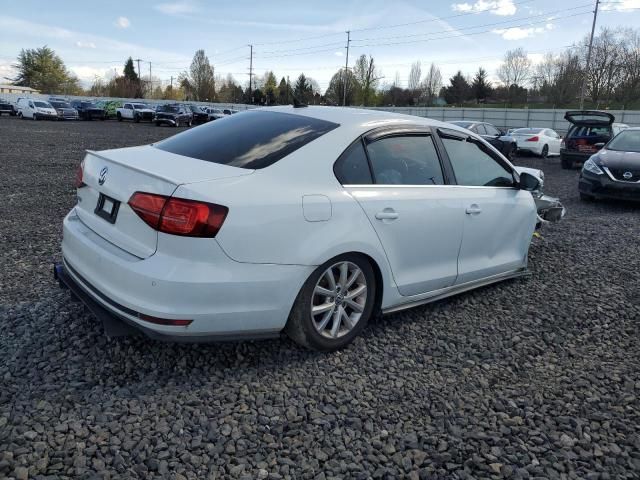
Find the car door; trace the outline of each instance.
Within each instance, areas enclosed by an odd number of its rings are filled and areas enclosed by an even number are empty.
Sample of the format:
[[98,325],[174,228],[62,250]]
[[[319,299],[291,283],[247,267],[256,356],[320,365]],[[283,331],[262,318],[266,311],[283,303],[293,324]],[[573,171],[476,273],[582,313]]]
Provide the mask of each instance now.
[[359,141],[353,144],[336,163],[336,175],[348,191],[360,204],[377,234],[385,251],[399,292],[406,296],[424,293],[453,285],[457,275],[457,258],[461,240],[464,218],[458,196],[447,184],[448,175],[444,172],[431,132],[427,130],[409,131],[376,133],[364,138],[364,145]]
[[443,146],[451,166],[457,186],[455,188],[458,198],[462,203],[464,218],[463,236],[458,259],[458,276],[455,284],[461,284],[523,268],[526,264],[526,257],[537,218],[535,204],[530,192],[518,189],[517,177],[511,165],[497,155],[480,140],[460,132],[446,129],[438,129],[438,140]]

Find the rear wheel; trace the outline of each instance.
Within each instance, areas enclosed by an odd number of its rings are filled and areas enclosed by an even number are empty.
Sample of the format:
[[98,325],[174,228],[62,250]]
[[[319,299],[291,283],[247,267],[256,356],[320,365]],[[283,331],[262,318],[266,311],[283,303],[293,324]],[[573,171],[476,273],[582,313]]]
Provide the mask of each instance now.
[[346,254],[334,258],[318,267],[306,281],[296,299],[285,328],[287,335],[301,345],[314,350],[331,351],[339,349],[347,345],[364,329],[372,314],[374,307],[376,287],[373,268],[366,258],[357,254]]
[[155,125],[159,127],[161,124],[158,120],[157,122],[156,120]]
[[564,156],[561,156],[561,165],[562,169],[572,169],[573,167],[573,161],[572,161],[568,159]]
[[541,153],[541,158],[547,158],[548,156],[549,150],[548,145],[544,145],[542,150]]
[[116,117],[117,115],[117,121],[120,122],[122,121],[122,116],[120,112],[117,112]]
[[511,161],[515,159],[517,150],[517,145],[513,144],[511,144],[507,153],[507,158]]

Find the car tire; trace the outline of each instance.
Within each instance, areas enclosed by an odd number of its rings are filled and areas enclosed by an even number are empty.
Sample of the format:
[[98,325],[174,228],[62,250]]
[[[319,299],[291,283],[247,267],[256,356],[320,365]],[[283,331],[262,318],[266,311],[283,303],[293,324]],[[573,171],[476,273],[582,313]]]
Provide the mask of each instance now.
[[548,145],[545,144],[542,149],[540,156],[543,159],[548,157],[549,150]]
[[515,159],[517,150],[517,145],[513,144],[511,144],[507,153],[507,157],[509,161],[513,161]]
[[122,116],[120,112],[119,111],[116,115],[117,117],[117,121],[120,122],[122,121]]
[[134,117],[134,121],[135,123],[139,123],[140,121],[140,117],[139,115],[135,115]]
[[174,127],[179,127],[180,125],[179,119],[177,117],[174,122]]
[[38,121],[39,119],[38,115],[34,113],[32,117],[32,118],[34,121]]
[[155,124],[158,128],[161,124],[160,122],[156,121]]
[[564,169],[568,170],[573,168],[573,164],[574,162],[566,158],[565,156],[561,156],[561,168]]
[[191,127],[193,123],[192,119],[191,121],[190,119],[187,124],[188,127]]
[[581,201],[590,202],[594,201],[595,199],[596,198],[591,195],[589,195],[581,192],[579,193],[580,199]]
[[[363,331],[374,312],[377,287],[373,267],[367,258],[358,254],[344,254],[327,261],[314,270],[301,289],[294,303],[285,327],[285,333],[298,344],[309,349],[328,352],[337,350],[346,346]],[[312,313],[314,306],[322,308],[314,315]],[[349,280],[352,285],[345,285]],[[355,309],[352,305],[359,305]]]

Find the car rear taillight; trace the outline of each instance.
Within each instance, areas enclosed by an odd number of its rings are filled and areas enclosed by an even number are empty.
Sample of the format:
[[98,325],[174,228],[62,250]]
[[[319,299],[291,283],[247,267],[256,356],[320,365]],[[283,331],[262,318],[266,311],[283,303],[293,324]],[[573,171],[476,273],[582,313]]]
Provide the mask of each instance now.
[[131,197],[128,204],[144,222],[156,230],[164,233],[184,236],[214,238],[222,226],[228,212],[228,208],[220,205],[197,201],[141,192],[135,192]]
[[86,186],[86,185],[83,181],[83,179],[84,159],[79,165],[76,171],[75,179],[74,184],[76,189]]
[[537,142],[539,141],[539,137],[538,136],[534,136],[529,138],[525,141]]

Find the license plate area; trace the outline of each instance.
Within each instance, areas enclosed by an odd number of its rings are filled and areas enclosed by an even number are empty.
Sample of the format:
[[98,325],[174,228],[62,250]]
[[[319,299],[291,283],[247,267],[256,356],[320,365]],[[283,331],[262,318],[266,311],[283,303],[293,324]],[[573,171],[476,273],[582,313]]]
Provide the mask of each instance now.
[[116,218],[119,210],[120,202],[100,192],[96,207],[94,213],[110,223],[115,224]]

